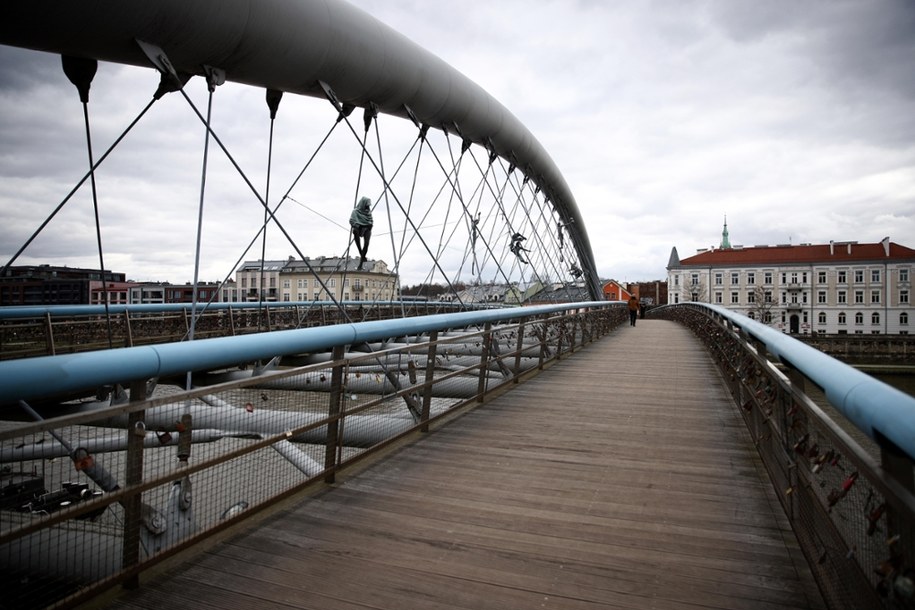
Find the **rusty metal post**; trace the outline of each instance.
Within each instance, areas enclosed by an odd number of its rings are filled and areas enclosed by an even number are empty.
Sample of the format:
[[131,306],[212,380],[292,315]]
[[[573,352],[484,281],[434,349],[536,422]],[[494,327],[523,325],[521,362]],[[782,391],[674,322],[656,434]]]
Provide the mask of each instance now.
[[49,312],[45,312],[45,316],[46,338],[46,342],[47,350],[49,355],[56,355],[55,342],[54,343],[53,325],[51,321],[51,317]]
[[345,363],[344,358],[344,346],[335,346],[332,351],[332,365],[331,384],[329,396],[327,433],[326,440],[325,462],[324,466],[327,473],[324,478],[326,483],[333,483],[335,479],[336,453],[337,449],[343,389],[343,375]]
[[525,322],[521,321],[517,328],[517,336],[515,360],[514,372],[512,381],[516,384],[519,383],[519,377],[521,369],[521,364],[525,327]]
[[491,330],[492,326],[490,322],[487,322],[484,327],[484,331],[482,345],[482,349],[479,372],[479,376],[477,396],[477,402],[483,402],[485,394],[488,376],[488,365],[490,354],[492,335]]
[[425,383],[423,390],[421,421],[424,424],[420,427],[422,432],[427,432],[429,428],[428,423],[430,413],[432,393],[434,379],[438,332],[433,330],[429,336],[429,348],[427,354],[427,361],[425,371]]
[[132,334],[131,321],[130,317],[129,310],[125,309],[124,314],[125,328],[127,343],[127,347],[133,347],[133,339]]
[[[128,416],[125,485],[129,487],[141,484],[143,477],[144,438],[146,433],[144,421],[145,410],[131,412]],[[122,547],[122,568],[126,570],[138,564],[140,560],[140,531],[142,519],[142,497],[139,493],[126,497],[122,502],[124,509],[124,533]],[[131,382],[130,391],[130,403],[146,401],[146,380]],[[123,582],[123,588],[134,589],[139,585],[139,575],[133,575]]]
[[547,323],[545,319],[540,326],[540,347],[538,359],[538,370],[543,370],[547,346]]

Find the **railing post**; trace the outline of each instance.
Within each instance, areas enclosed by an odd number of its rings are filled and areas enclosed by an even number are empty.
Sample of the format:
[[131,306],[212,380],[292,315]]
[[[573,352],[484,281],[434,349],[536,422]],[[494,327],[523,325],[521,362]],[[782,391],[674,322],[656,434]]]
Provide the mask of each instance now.
[[129,310],[125,309],[124,314],[125,328],[127,343],[127,347],[133,347],[133,343],[131,323],[130,315]]
[[428,422],[430,413],[433,383],[437,347],[438,331],[432,331],[429,336],[429,348],[427,354],[427,361],[425,371],[425,384],[423,390],[421,418],[422,425],[420,429],[423,432],[428,432],[429,428]]
[[56,355],[55,342],[54,343],[53,325],[51,319],[50,313],[46,311],[45,316],[46,338],[48,354],[52,355]]
[[[132,411],[128,416],[125,484],[129,487],[141,484],[143,477],[144,439],[146,433],[144,421],[145,410]],[[140,531],[142,520],[142,496],[138,492],[123,499],[124,515],[124,533],[122,545],[122,568],[128,570],[140,562]],[[130,383],[130,403],[146,401],[146,380],[140,380]],[[138,574],[124,580],[123,587],[129,589],[136,588],[139,584]]]
[[480,363],[479,374],[477,397],[477,402],[483,403],[488,377],[488,364],[490,355],[491,331],[492,323],[486,322],[484,328],[484,333],[482,343],[482,351]]
[[540,334],[539,332],[540,346],[538,360],[538,370],[543,370],[547,346],[547,322],[544,318],[540,326]]
[[562,316],[558,323],[558,332],[556,354],[555,358],[557,361],[561,359],[562,355],[563,343],[563,339],[565,334],[566,324],[565,316]]
[[332,351],[332,365],[331,384],[329,396],[327,433],[326,440],[325,462],[324,466],[327,473],[324,479],[326,483],[334,483],[335,477],[336,455],[340,422],[339,418],[341,411],[344,358],[344,346],[335,346]]
[[516,346],[515,363],[513,375],[513,383],[519,383],[519,377],[521,369],[521,363],[525,334],[525,322],[521,321],[517,328],[517,339]]

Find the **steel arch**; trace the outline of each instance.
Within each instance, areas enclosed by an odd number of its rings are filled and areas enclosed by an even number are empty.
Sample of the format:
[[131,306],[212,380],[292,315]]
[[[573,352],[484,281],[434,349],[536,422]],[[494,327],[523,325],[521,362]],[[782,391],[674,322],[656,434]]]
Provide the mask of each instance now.
[[51,0],[6,3],[0,23],[0,44],[138,66],[151,66],[139,42],[151,44],[163,50],[170,65],[180,74],[203,75],[205,66],[223,70],[229,81],[322,98],[327,97],[326,85],[340,104],[366,107],[373,103],[383,113],[405,117],[459,136],[502,157],[529,177],[554,207],[567,229],[582,265],[592,298],[601,299],[600,284],[588,235],[575,199],[554,161],[527,128],[497,100],[453,67],[361,10],[341,0],[98,0],[94,2],[62,3]]

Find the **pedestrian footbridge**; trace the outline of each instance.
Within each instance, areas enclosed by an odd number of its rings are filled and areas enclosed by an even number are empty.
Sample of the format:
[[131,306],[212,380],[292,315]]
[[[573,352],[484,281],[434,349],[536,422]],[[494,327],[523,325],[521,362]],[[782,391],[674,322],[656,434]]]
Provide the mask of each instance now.
[[[911,447],[905,446],[913,400],[775,331],[711,306],[672,306],[630,328],[622,304],[582,303],[552,311],[501,310],[440,315],[2,362],[3,395],[22,394],[15,407],[32,423],[7,422],[0,438],[6,471],[40,478],[47,492],[24,507],[5,504],[0,557],[15,607],[70,605],[89,599],[116,608],[179,607],[418,608],[824,608],[907,607],[913,516]],[[53,401],[46,394],[74,394],[73,375],[103,387],[95,370],[113,370],[112,355],[121,362],[124,382],[107,396]],[[202,347],[216,344],[219,357],[231,359],[239,341],[253,354],[248,367],[222,365]],[[191,391],[170,385],[187,361],[207,362],[207,374],[195,373]],[[36,391],[22,364],[28,360],[55,381]],[[144,376],[148,350],[157,351],[158,383]],[[267,364],[260,343],[286,355]]]

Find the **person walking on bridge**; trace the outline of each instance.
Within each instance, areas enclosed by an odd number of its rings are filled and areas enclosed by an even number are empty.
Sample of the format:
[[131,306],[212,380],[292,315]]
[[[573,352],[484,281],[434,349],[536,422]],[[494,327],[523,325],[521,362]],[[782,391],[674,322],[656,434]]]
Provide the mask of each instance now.
[[630,326],[635,327],[640,307],[638,298],[633,294],[628,301],[628,308],[629,312]]

